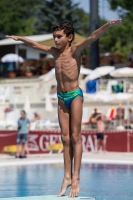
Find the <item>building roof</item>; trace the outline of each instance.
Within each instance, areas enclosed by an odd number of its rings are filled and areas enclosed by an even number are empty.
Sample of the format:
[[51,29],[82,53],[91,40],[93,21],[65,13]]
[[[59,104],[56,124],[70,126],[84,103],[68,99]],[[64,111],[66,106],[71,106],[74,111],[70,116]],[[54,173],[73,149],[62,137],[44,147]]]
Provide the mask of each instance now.
[[[53,46],[54,46],[53,34],[42,34],[44,35],[40,35],[24,36],[24,37],[29,39],[34,40],[34,41],[44,45]],[[12,45],[21,44],[24,42],[20,41],[16,41],[10,38],[5,38],[7,39],[0,40],[0,46]],[[76,33],[75,34],[75,38],[74,43],[82,42],[85,38],[80,35]]]
[[[23,36],[29,39],[33,40],[37,42],[42,42],[53,39],[53,35],[51,34],[45,34],[41,35],[37,35],[27,36]],[[5,38],[7,39],[0,40],[0,46],[11,45],[20,44],[24,43],[20,41],[16,41],[10,38]]]

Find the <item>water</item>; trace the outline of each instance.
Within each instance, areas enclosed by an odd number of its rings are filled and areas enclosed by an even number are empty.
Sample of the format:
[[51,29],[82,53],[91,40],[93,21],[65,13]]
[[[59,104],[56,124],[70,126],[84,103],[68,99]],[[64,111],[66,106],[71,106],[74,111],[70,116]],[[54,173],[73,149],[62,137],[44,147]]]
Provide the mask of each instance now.
[[[48,164],[50,165],[16,166],[4,167],[0,167],[0,198],[10,197],[26,196],[49,195],[55,195],[59,192],[63,177],[63,164]],[[81,185],[80,196],[87,196],[96,197],[97,200],[133,200],[133,166],[123,165],[116,165],[82,164],[81,171]],[[67,193],[68,194],[69,190]]]

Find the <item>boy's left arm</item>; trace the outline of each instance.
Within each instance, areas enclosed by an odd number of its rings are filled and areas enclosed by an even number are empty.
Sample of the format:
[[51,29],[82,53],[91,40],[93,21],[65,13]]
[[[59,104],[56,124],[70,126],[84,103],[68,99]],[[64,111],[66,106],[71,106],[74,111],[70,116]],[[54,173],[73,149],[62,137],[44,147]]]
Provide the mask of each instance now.
[[92,43],[95,41],[106,32],[109,28],[118,24],[121,22],[121,19],[116,19],[118,20],[113,20],[107,23],[98,29],[93,32],[89,37],[82,42],[78,43],[75,45],[77,50],[80,51],[81,51],[87,47]]

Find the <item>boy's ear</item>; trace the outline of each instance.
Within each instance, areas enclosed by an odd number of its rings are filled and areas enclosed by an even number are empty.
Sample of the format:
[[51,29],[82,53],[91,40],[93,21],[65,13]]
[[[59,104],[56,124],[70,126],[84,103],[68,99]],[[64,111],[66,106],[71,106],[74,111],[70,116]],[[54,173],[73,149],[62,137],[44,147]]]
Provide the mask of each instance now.
[[68,40],[71,41],[73,40],[73,35],[71,33],[68,37]]

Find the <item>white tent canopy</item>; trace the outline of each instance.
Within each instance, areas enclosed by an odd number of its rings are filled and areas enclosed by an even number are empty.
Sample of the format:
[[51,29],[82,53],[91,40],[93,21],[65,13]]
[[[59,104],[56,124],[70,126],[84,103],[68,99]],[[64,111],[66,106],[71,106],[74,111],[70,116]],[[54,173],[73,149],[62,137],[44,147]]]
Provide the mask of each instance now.
[[129,77],[133,77],[133,69],[132,68],[124,67],[125,68],[120,68],[115,70],[110,73],[111,76],[114,77],[122,78],[123,76],[123,78],[126,77],[124,78]]
[[45,57],[45,59],[54,59],[54,58],[51,54],[47,54]]
[[10,62],[23,62],[24,60],[22,57],[16,54],[10,53],[11,54],[7,54],[1,58],[1,60],[3,63]]
[[85,81],[86,82],[90,80],[93,80],[98,78],[102,76],[104,76],[108,74],[114,70],[116,68],[112,66],[100,66],[102,67],[98,67],[94,70],[84,79]]
[[92,70],[90,69],[85,68],[81,66],[80,73],[80,74],[85,75],[91,74],[92,72]]

